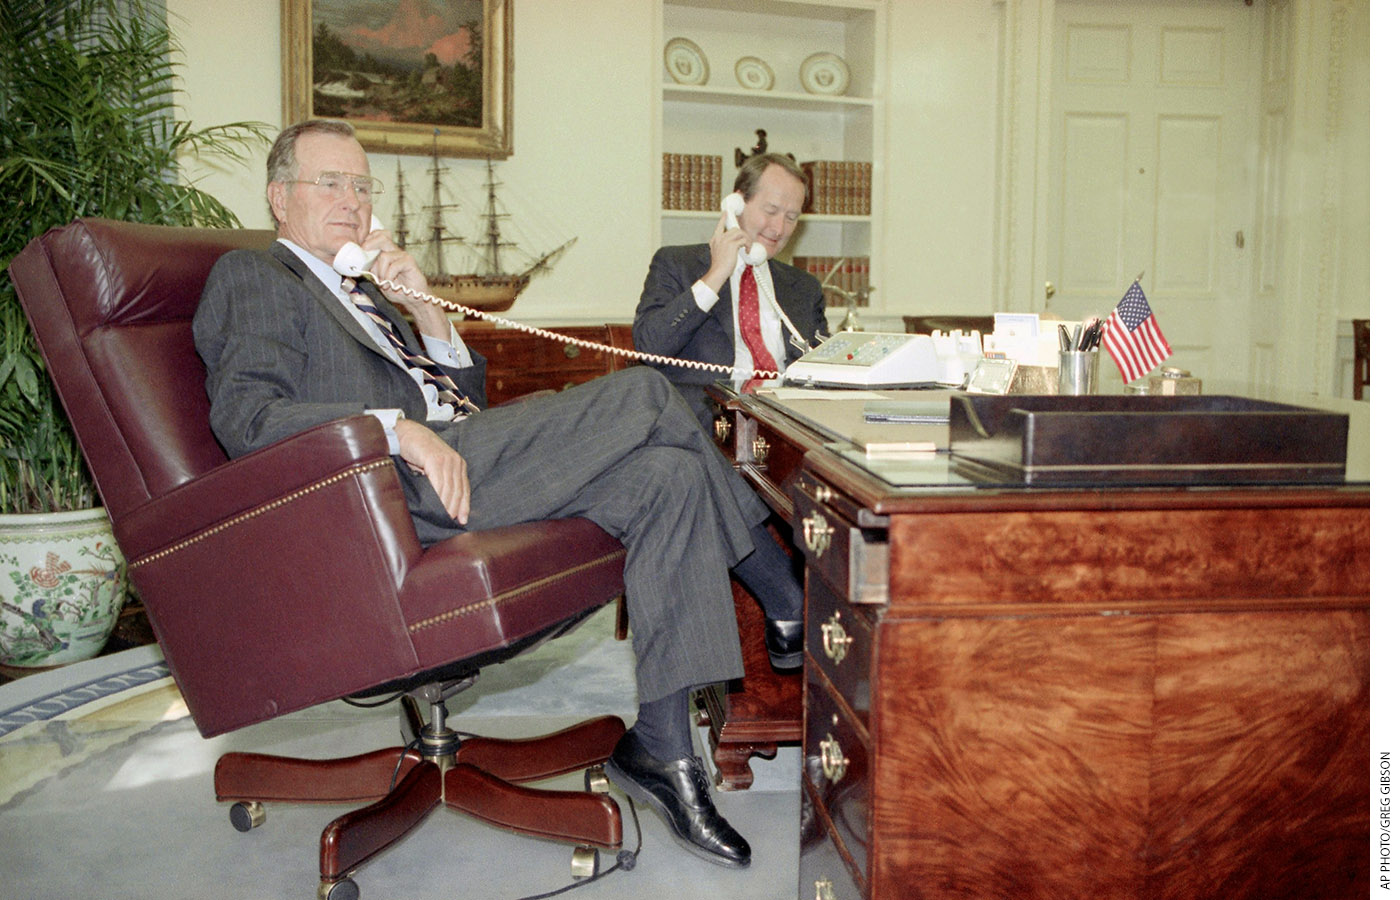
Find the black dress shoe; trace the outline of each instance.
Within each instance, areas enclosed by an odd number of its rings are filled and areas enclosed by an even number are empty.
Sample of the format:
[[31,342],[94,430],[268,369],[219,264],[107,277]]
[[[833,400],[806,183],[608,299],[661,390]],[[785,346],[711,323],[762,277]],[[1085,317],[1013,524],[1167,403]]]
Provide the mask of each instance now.
[[750,865],[751,853],[749,844],[717,811],[710,796],[708,780],[700,761],[693,756],[670,762],[662,762],[647,751],[632,731],[628,730],[620,740],[604,766],[606,774],[634,799],[651,805],[665,818],[682,846],[704,859],[729,867],[741,868]]
[[801,667],[803,651],[803,622],[799,620],[779,620],[765,619],[765,642],[772,666],[779,670],[789,670]]

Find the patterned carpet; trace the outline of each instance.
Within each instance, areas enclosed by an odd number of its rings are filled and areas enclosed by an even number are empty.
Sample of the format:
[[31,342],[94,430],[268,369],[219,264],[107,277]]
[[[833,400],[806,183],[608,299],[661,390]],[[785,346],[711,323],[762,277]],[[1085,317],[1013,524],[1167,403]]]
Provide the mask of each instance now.
[[[0,869],[5,898],[279,898],[315,898],[318,881],[317,844],[322,827],[348,807],[303,805],[269,806],[267,824],[244,835],[235,831],[212,793],[212,766],[221,752],[241,750],[325,757],[362,752],[397,741],[397,713],[327,704],[205,741],[199,736],[155,646],[144,646],[0,685]],[[637,867],[565,894],[577,898],[711,898],[770,900],[797,895],[798,751],[786,747],[773,762],[755,761],[755,790],[716,795],[722,811],[754,845],[754,867],[736,873],[699,860],[677,846],[654,811],[639,808],[643,845]],[[475,733],[512,736],[550,731],[583,717],[610,712],[630,718],[636,705],[630,645],[611,639],[612,617],[603,614],[534,653],[487,670],[476,687],[452,701],[452,726]],[[502,832],[441,808],[408,837],[354,876],[364,900],[521,897],[568,886],[569,847]],[[624,801],[625,847],[635,848],[637,836]],[[580,775],[556,780],[554,787],[578,788]]]

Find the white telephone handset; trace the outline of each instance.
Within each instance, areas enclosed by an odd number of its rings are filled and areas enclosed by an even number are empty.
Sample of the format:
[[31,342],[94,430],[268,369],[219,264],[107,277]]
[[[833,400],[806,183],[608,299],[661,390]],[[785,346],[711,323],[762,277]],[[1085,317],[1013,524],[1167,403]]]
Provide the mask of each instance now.
[[[333,267],[335,271],[345,277],[354,278],[364,277],[372,263],[379,254],[379,250],[366,251],[358,243],[348,242],[338,252],[333,261]],[[376,216],[371,215],[371,230],[382,230],[383,226]]]
[[[734,230],[739,228],[737,217],[744,210],[745,202],[742,194],[736,191],[725,197],[721,205],[726,217],[726,230]],[[740,249],[739,256],[746,265],[753,266],[762,264],[767,258],[767,252],[766,247],[755,242],[748,250]]]

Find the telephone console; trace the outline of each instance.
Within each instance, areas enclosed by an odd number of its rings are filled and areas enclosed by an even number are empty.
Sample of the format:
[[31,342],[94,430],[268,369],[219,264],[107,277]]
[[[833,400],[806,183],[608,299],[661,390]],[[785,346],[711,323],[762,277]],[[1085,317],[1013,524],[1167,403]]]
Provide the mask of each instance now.
[[786,384],[802,386],[927,387],[938,385],[960,385],[965,374],[961,364],[954,365],[940,355],[931,335],[860,332],[839,332],[787,368],[785,379]]

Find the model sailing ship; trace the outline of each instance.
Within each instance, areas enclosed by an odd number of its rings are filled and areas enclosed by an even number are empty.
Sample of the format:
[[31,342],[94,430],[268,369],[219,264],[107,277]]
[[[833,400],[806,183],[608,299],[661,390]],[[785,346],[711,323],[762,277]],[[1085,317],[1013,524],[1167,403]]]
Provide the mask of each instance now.
[[[502,233],[501,222],[509,217],[500,204],[491,160],[487,158],[483,236],[473,245],[479,261],[475,271],[464,274],[452,274],[444,252],[447,246],[466,243],[463,238],[450,232],[444,220],[444,211],[455,208],[456,204],[444,203],[442,197],[442,174],[444,169],[434,148],[430,171],[432,178],[432,199],[422,210],[428,220],[426,238],[409,241],[409,211],[406,205],[402,164],[399,163],[395,220],[396,241],[400,247],[418,246],[427,248],[418,261],[427,279],[430,292],[446,300],[486,312],[499,312],[509,309],[520,292],[524,290],[533,275],[546,270],[577,238],[573,238],[541,255],[526,254]],[[503,260],[513,252],[527,256],[524,265],[516,271],[508,271]]]

